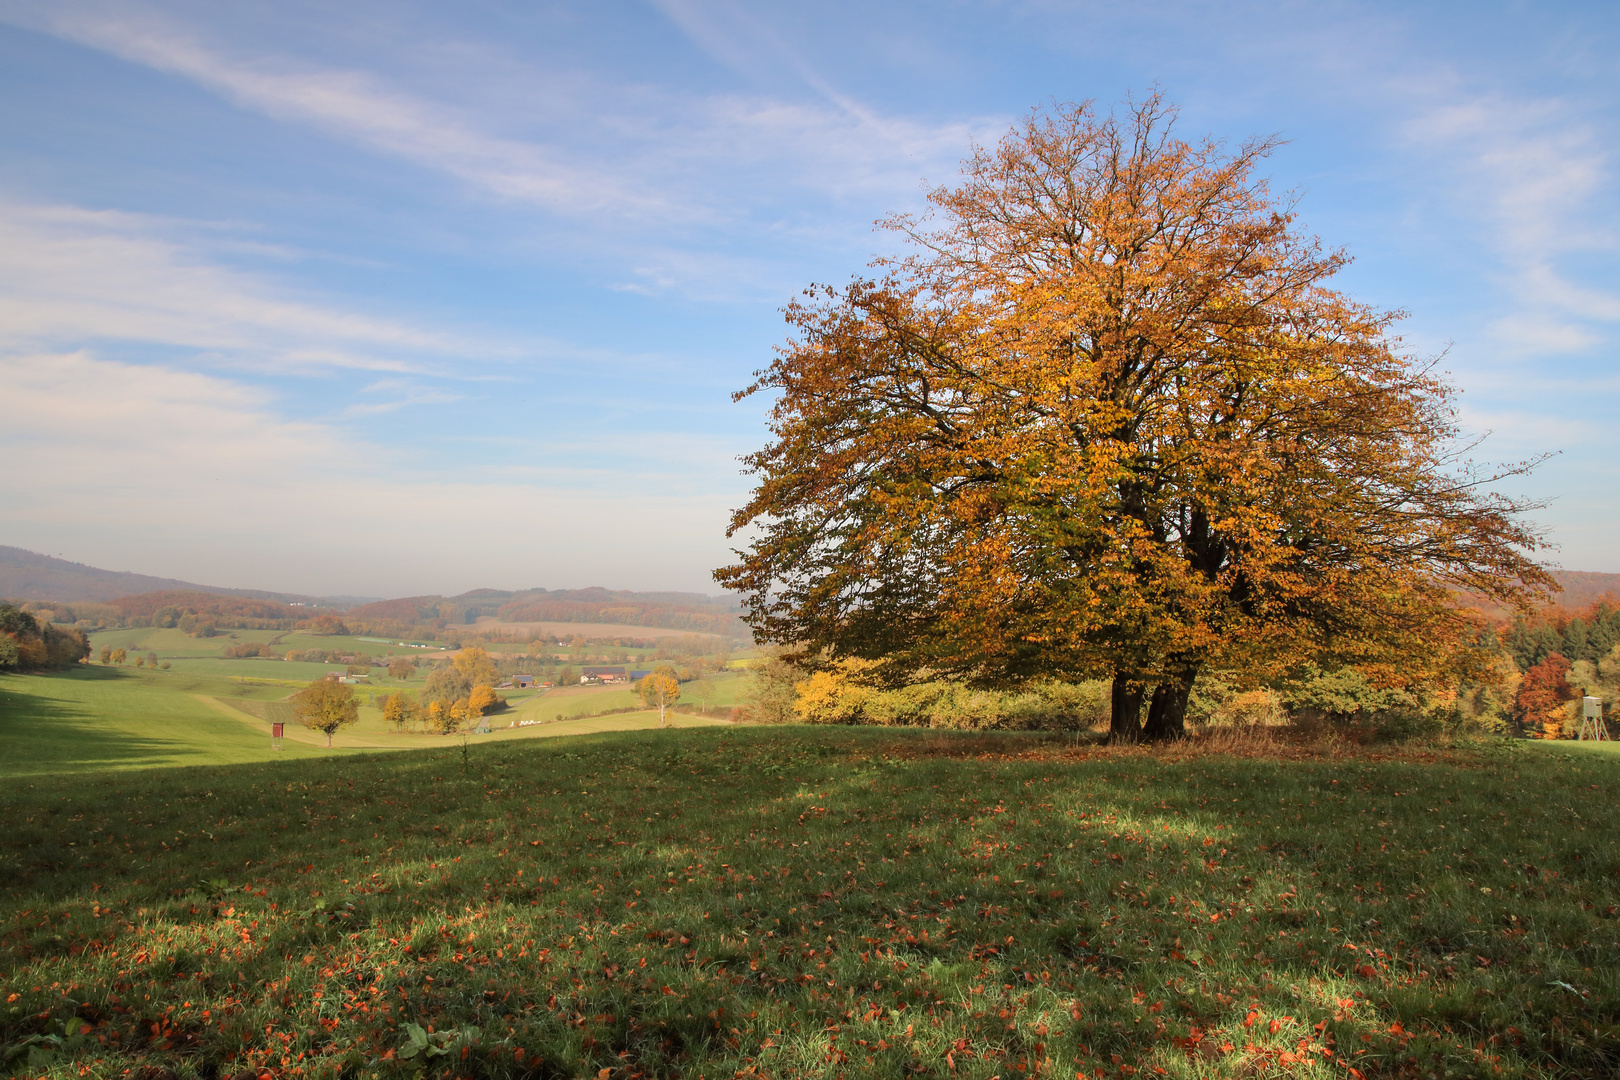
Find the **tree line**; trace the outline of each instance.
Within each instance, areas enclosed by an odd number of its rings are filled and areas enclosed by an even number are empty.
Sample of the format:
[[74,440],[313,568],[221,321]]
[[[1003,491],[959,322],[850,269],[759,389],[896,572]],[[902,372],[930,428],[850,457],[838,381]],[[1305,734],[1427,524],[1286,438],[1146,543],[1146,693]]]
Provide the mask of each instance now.
[[[397,691],[377,700],[386,721],[398,731],[419,724],[429,731],[441,734],[449,734],[477,721],[486,714],[506,705],[493,688],[502,678],[490,655],[480,648],[472,647],[459,652],[449,664],[437,667],[428,674],[424,688],[417,696]],[[394,674],[397,667],[390,667],[390,674]],[[400,664],[401,674],[407,673]]]
[[1584,661],[1595,662],[1607,657],[1620,641],[1620,604],[1608,598],[1603,598],[1575,611],[1554,605],[1530,615],[1518,612],[1500,633],[1501,644],[1522,671],[1527,671],[1556,653],[1573,662]]
[[87,636],[78,629],[41,621],[32,614],[11,603],[0,602],[0,670],[43,670],[69,668],[87,659],[91,653]]

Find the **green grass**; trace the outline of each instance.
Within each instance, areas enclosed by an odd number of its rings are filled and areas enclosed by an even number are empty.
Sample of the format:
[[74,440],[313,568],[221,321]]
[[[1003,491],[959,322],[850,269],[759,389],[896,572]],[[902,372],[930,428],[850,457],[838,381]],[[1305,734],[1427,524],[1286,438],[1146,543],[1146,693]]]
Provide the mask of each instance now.
[[[389,679],[354,687],[362,702],[358,722],[339,731],[328,749],[325,736],[294,724],[287,697],[305,683],[301,681],[233,677],[234,664],[199,672],[178,664],[170,671],[92,665],[57,674],[0,677],[0,777],[189,765],[261,762],[316,755],[441,747],[448,741],[444,736],[394,731],[371,702],[399,686]],[[507,730],[512,721],[530,716],[515,709],[491,715],[492,734],[467,736],[475,741],[546,738],[570,734],[643,729],[657,726],[657,712],[643,710],[594,720],[575,720]],[[282,751],[271,750],[269,722],[287,723]],[[268,665],[251,671],[276,676],[299,665]],[[692,726],[692,718],[680,717],[682,726]]]
[[868,729],[725,728],[472,743],[423,752],[108,774],[100,783],[40,776],[0,793],[0,1040],[15,1072],[56,1077],[273,1075],[277,1077],[868,1076],[1350,1076],[1613,1076],[1620,1071],[1620,852],[1608,823],[1620,787],[1620,759],[1581,750],[1247,756],[1088,749],[1065,739]]
[[137,655],[155,652],[162,660],[183,657],[203,657],[218,658],[223,646],[244,643],[267,643],[281,636],[280,632],[271,630],[234,630],[209,638],[195,638],[176,628],[134,628],[95,631],[90,636],[93,656],[98,656],[102,648],[126,648],[131,664]]
[[[286,696],[286,688],[241,687],[223,680],[182,677],[172,673],[93,665],[65,674],[46,676],[9,675],[0,678],[0,776],[15,777],[46,773],[137,769],[181,765],[210,765],[263,761],[271,756],[269,736],[225,715],[199,697],[222,695],[251,699]],[[315,752],[300,746],[283,751],[294,758]]]
[[371,641],[364,641],[354,635],[316,635],[293,631],[283,633],[279,636],[278,647],[284,652],[291,649],[302,650],[316,649],[349,653],[362,653],[375,657],[383,656],[391,652],[397,656],[414,657],[434,656],[443,657],[445,649],[441,645],[430,648],[415,648]]
[[[599,715],[610,710],[634,708],[640,705],[639,694],[633,685],[619,686],[559,686],[543,694],[532,696],[512,704],[519,719],[539,719],[545,721]],[[708,709],[713,710],[733,707],[747,689],[747,680],[736,676],[712,676],[711,681],[715,690],[707,698]],[[697,706],[699,701],[690,684],[685,684],[679,704]]]

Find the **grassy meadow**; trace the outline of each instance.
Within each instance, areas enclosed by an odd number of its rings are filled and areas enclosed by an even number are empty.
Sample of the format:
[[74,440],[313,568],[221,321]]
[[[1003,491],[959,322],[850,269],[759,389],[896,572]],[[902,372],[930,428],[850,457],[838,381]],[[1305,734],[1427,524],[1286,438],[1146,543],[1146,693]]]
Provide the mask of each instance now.
[[[326,736],[294,723],[287,697],[306,684],[287,670],[310,665],[265,664],[246,676],[236,675],[236,665],[251,665],[253,661],[223,661],[200,672],[176,663],[169,671],[89,664],[66,673],[0,676],[0,778],[46,774],[262,762],[285,758],[441,747],[460,738],[392,730],[372,701],[400,686],[420,688],[421,677],[403,685],[385,677],[374,686],[355,686],[362,702],[358,722],[337,732],[328,750]],[[578,688],[586,692],[565,696],[567,711],[535,712],[549,695],[511,692],[512,707],[491,715],[492,733],[465,737],[483,742],[641,729],[658,726],[657,711],[642,709],[603,717],[596,713],[634,701],[633,692],[602,688]],[[669,721],[681,728],[722,722],[673,712]],[[269,725],[277,720],[286,724],[282,750],[271,750]],[[522,719],[542,719],[542,725],[514,727]],[[592,699],[610,698],[609,706]]]
[[[254,701],[286,696],[288,688],[250,686],[165,672],[90,665],[65,674],[0,676],[0,777],[9,778],[47,773],[142,769],[182,765],[209,765],[263,761],[269,753],[268,728],[251,726],[221,710],[213,695],[229,695],[231,700]],[[297,758],[311,751],[293,744],[284,753]]]
[[270,763],[106,772],[94,785],[77,775],[16,777],[0,796],[0,1048],[10,1076],[327,1077],[1017,1076],[1611,1077],[1620,1072],[1620,852],[1608,823],[1620,786],[1620,755],[1514,744],[1440,751],[1277,745],[1108,750],[1053,736],[726,726],[531,740],[445,742],[416,753],[289,755]]
[[[524,720],[535,719],[549,721],[597,715],[613,710],[639,708],[641,703],[637,690],[631,685],[558,687],[522,700],[512,695],[514,714],[501,713],[491,717],[492,723],[506,723],[509,715]],[[683,684],[679,705],[696,707],[705,703],[709,711],[728,709],[736,705],[747,690],[747,679],[729,675],[717,675],[709,678],[712,690],[702,703],[692,684]]]

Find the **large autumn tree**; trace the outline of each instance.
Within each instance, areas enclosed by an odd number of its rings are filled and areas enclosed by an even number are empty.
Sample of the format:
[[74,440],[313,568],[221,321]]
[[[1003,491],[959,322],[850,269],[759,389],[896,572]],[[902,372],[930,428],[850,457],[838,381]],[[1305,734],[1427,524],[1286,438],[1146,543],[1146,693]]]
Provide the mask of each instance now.
[[993,148],[974,152],[958,185],[931,191],[932,215],[886,222],[909,243],[909,256],[880,262],[881,278],[813,291],[786,311],[794,336],[740,396],[773,394],[770,443],[746,460],[759,482],[730,525],[753,540],[716,579],[741,593],[756,637],[801,647],[807,655],[875,659],[874,677],[897,683],[924,673],[1002,685],[1033,677],[1111,677],[1116,738],[1176,738],[1195,679],[1212,666],[1256,677],[1324,657],[1388,672],[1465,635],[1465,619],[1449,601],[1455,587],[1519,605],[1551,586],[1518,505],[1489,493],[1500,474],[1478,474],[1459,459],[1448,384],[1390,335],[1396,315],[1371,309],[1327,287],[1347,258],[1303,235],[1255,171],[1274,143],[1189,143],[1173,134],[1174,113],[1156,96],[1113,116],[1081,104],[1034,113]]

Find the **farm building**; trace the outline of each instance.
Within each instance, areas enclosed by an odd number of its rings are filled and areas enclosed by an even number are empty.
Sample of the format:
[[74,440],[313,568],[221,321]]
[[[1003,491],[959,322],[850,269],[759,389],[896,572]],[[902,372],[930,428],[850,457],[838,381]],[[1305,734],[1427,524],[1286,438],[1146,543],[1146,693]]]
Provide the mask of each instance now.
[[620,666],[614,667],[583,667],[580,682],[584,684],[625,682],[628,678],[625,667]]

